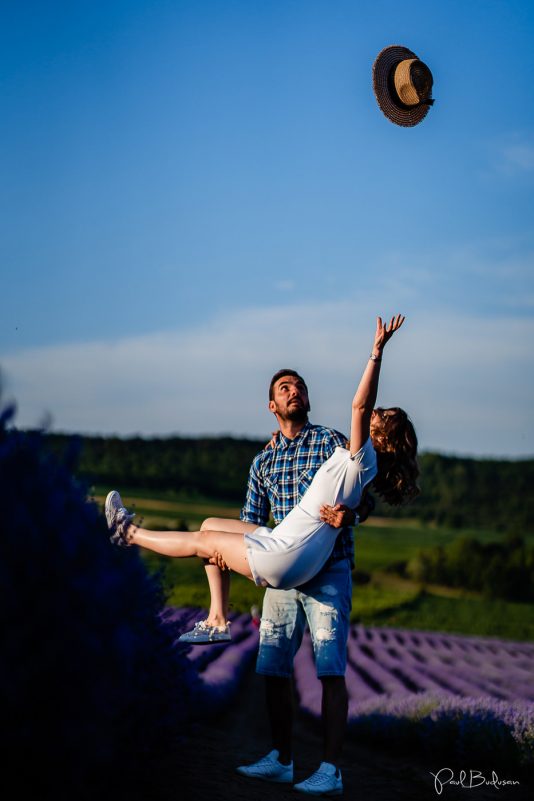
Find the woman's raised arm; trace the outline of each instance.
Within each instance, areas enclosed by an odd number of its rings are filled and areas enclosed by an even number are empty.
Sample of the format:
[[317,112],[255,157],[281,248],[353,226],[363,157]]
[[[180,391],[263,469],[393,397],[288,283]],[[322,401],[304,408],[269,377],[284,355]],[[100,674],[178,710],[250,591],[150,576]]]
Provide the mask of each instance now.
[[406,318],[400,314],[391,318],[389,324],[384,325],[381,317],[377,317],[375,337],[371,354],[352,402],[352,408],[350,442],[350,451],[353,456],[365,443],[369,437],[371,416],[376,402],[381,364],[382,355],[385,345],[403,323]]

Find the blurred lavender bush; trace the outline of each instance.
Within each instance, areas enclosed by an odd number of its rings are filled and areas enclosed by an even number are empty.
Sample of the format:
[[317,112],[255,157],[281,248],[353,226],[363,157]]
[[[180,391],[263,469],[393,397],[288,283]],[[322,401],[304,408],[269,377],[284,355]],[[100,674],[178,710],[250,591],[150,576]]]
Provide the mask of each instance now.
[[154,757],[161,756],[179,740],[187,720],[197,680],[195,672],[182,650],[173,648],[174,629],[160,617],[164,599],[157,579],[149,576],[136,548],[121,552],[110,546],[105,520],[94,502],[88,500],[85,488],[72,477],[77,452],[74,440],[68,454],[59,461],[48,453],[41,433],[24,433],[11,426],[15,411],[9,407],[0,413],[0,491],[1,515],[0,566],[2,650],[0,664],[0,688],[3,717],[2,744],[4,786],[16,786],[21,797],[131,800],[152,795],[144,791]]
[[489,764],[493,767],[521,767],[531,778],[534,752],[534,704],[529,702],[511,702],[499,701],[488,697],[462,698],[429,693],[393,699],[387,698],[381,701],[368,701],[360,705],[358,714],[351,717],[349,724],[352,733],[362,737],[367,741],[391,746],[404,751],[416,750],[428,756],[449,757],[467,764],[471,760],[478,760],[478,764]]

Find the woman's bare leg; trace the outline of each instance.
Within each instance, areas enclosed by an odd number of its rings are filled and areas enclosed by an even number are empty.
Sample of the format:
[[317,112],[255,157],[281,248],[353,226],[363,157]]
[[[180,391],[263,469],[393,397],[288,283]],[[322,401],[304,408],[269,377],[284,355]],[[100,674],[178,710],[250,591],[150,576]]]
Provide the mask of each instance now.
[[[105,514],[108,526],[114,532],[110,540],[121,547],[132,543],[164,555],[175,556],[199,555],[206,564],[206,571],[212,597],[209,616],[207,620],[208,624],[218,627],[225,627],[227,623],[230,576],[228,571],[221,571],[217,564],[209,564],[209,557],[222,556],[228,566],[251,578],[244,546],[243,534],[256,528],[255,524],[247,523],[235,519],[209,518],[203,522],[200,532],[150,531],[132,523],[133,516],[124,506],[119,493],[115,490],[108,493],[105,503]],[[221,540],[215,535],[229,533],[232,537]]]
[[252,580],[252,576],[248,562],[243,534],[257,527],[252,524],[235,521],[241,530],[235,532],[206,530],[190,532],[166,531],[153,531],[141,528],[132,523],[127,527],[126,539],[131,543],[163,555],[180,558],[195,556],[209,559],[219,552],[229,568]]
[[[205,558],[204,565],[210,591],[210,606],[208,615],[205,623],[210,626],[221,627],[225,626],[228,620],[230,584],[231,574],[229,570],[223,571],[215,564],[211,564]],[[215,518],[208,518],[201,524],[201,531],[207,530],[226,531],[237,533],[252,530],[256,527],[235,519]]]
[[222,571],[216,564],[210,564],[208,560],[204,560],[204,566],[210,592],[210,602],[209,611],[206,621],[206,625],[219,627],[224,626],[228,620],[230,584],[230,571]]

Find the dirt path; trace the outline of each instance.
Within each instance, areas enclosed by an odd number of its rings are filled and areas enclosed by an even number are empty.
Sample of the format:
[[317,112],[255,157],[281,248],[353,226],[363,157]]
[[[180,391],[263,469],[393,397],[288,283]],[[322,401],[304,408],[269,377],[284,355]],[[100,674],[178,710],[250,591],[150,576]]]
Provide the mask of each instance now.
[[[239,696],[227,712],[218,719],[195,725],[185,745],[177,756],[168,758],[157,774],[152,801],[176,801],[181,798],[196,801],[289,801],[304,797],[288,786],[246,779],[235,773],[235,765],[253,762],[271,749],[263,695],[263,679],[251,671],[244,683]],[[341,765],[344,784],[344,799],[350,801],[426,801],[431,799],[453,801],[534,801],[534,785],[526,785],[524,777],[519,787],[462,787],[444,786],[441,795],[436,792],[430,771],[435,772],[448,766],[438,759],[426,764],[419,759],[408,760],[376,749],[367,748],[349,738],[346,743]],[[297,714],[295,730],[295,781],[300,781],[316,769],[320,760],[321,740],[317,725]],[[499,780],[520,778],[511,770],[506,774],[498,770]],[[475,770],[477,765],[465,765],[466,770]],[[492,775],[485,771],[488,781]]]

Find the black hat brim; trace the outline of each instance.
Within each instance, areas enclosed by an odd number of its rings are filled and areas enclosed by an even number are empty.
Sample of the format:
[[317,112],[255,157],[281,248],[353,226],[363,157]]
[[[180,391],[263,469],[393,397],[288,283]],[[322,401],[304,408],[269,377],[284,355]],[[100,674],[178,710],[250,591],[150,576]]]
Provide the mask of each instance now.
[[414,53],[404,46],[392,45],[384,48],[377,56],[373,65],[373,90],[379,106],[385,116],[395,124],[405,127],[412,127],[420,123],[427,114],[430,106],[425,104],[410,107],[401,103],[396,94],[392,85],[393,69],[397,64],[406,59],[418,58]]

